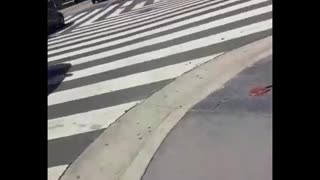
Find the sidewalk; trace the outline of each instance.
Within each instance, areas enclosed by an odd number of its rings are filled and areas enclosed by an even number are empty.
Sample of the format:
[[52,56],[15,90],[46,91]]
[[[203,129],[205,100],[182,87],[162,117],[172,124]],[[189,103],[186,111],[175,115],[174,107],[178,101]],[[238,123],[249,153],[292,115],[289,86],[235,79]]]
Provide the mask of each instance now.
[[271,112],[272,106],[272,90],[261,96],[250,96],[249,93],[251,88],[255,86],[272,84],[272,57],[262,60],[252,67],[247,69],[226,84],[225,88],[213,93],[192,108],[188,112],[170,133],[161,145],[150,164],[142,180],[207,180],[211,179],[222,180],[272,180],[272,116]]

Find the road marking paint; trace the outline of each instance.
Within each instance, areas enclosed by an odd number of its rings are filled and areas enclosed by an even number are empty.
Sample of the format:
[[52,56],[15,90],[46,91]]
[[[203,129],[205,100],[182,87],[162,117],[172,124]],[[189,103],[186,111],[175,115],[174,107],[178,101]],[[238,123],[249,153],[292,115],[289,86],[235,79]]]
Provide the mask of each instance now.
[[85,20],[91,16],[95,14],[99,11],[101,10],[101,8],[97,8],[99,9],[96,9],[85,16],[84,16],[78,20],[75,21],[73,25],[75,25]]
[[[109,68],[116,67],[122,67],[130,65],[141,62],[150,61],[153,59],[157,59],[171,55],[189,51],[195,49],[200,48],[211,45],[238,38],[245,36],[262,31],[267,30],[272,28],[272,20],[263,21],[227,31],[221,33],[190,41],[180,44],[161,49],[133,56],[117,61],[111,62]],[[70,61],[69,63],[73,64],[79,64],[97,59],[103,58],[105,54],[101,53],[97,54],[91,56],[85,57]],[[97,66],[97,68],[108,68],[107,63],[101,67]],[[86,73],[91,73],[95,70],[86,69],[89,71]],[[66,77],[65,82],[72,77]],[[74,78],[80,77],[81,73]],[[97,70],[99,69],[94,69]]]
[[[58,39],[75,35],[80,33],[80,31],[83,33],[97,28],[106,27],[111,27],[115,25],[125,24],[129,23],[133,21],[138,21],[142,19],[140,18],[145,18],[145,19],[152,16],[159,16],[162,14],[166,14],[175,12],[175,8],[179,10],[185,7],[188,8],[196,8],[192,6],[196,6],[202,3],[204,3],[204,1],[198,0],[200,2],[191,2],[185,3],[181,5],[168,8],[164,9],[165,8],[158,9],[158,8],[150,12],[144,13],[136,13],[125,18],[120,18],[122,19],[116,18],[119,16],[113,17],[111,17],[92,24],[86,27],[78,27],[80,28],[74,30],[74,32],[60,36],[54,38]],[[224,0],[218,0],[214,2],[205,0],[205,3],[212,4],[219,2]],[[132,11],[136,11],[138,10],[134,10]]]
[[94,96],[102,94],[111,92],[143,85],[170,79],[174,78],[190,70],[199,65],[212,59],[212,56],[208,56],[208,57],[196,59],[197,60],[188,61],[181,63],[160,68],[153,70],[142,72],[126,76],[109,80],[102,82],[80,87],[68,90],[57,92],[49,95],[48,100],[48,106],[75,100]]
[[[60,34],[63,32],[64,32],[72,27],[73,27],[79,23],[83,21],[94,14],[101,9],[97,9],[93,11],[86,15],[82,16],[81,17],[80,19],[76,20],[75,21],[72,25],[65,29],[59,32],[57,33]],[[86,11],[85,13],[87,13]]]
[[66,21],[72,17],[73,17],[73,15],[69,15],[71,16],[65,17],[65,21]]
[[[97,46],[90,47],[90,48],[99,47],[101,48],[110,46],[115,44],[120,43],[127,41],[132,40],[135,38],[141,37],[157,33],[163,31],[173,29],[178,27],[181,26],[195,22],[197,22],[203,19],[215,16],[229,12],[249,6],[254,4],[243,4],[240,6],[235,6],[228,8],[212,12],[202,15],[191,18],[172,24],[146,32],[134,35],[120,40],[107,43]],[[57,49],[51,50],[48,51],[48,55],[50,55],[68,50],[77,48],[100,42],[105,41],[109,39],[119,37],[129,33],[137,32],[144,29],[157,26],[183,17],[190,16],[190,14],[196,13],[198,12],[192,12],[194,13],[189,13],[185,14],[182,16],[176,16],[176,17],[164,20],[157,23],[145,26],[113,35],[87,41],[73,45],[64,47]],[[65,54],[65,57],[72,56],[72,54]],[[53,57],[50,57],[49,60],[50,62]],[[82,50],[85,51],[85,49]],[[263,0],[266,1],[268,0]],[[59,59],[61,58],[56,58]]]
[[129,109],[136,105],[142,101],[136,101],[105,108],[77,114],[64,117],[50,120],[48,122],[48,140],[50,140],[69,136],[84,133],[106,128],[113,123],[123,114]]
[[[86,39],[90,39],[99,36],[106,35],[112,33],[123,31],[122,34],[126,34],[134,32],[159,25],[163,24],[165,22],[170,22],[174,20],[186,17],[209,10],[225,5],[226,4],[222,3],[221,4],[210,6],[197,10],[187,13],[175,16],[171,16],[177,13],[177,14],[180,12],[177,12],[173,14],[167,14],[163,16],[156,18],[152,18],[148,21],[146,21],[139,23],[134,24],[131,26],[126,26],[109,31],[108,32],[108,27],[103,29],[95,30],[93,35],[89,35],[93,33],[90,32],[84,33],[88,36],[85,36],[81,34],[66,38],[57,40],[54,45],[49,45],[48,47],[49,51],[50,49],[59,47],[67,45],[73,43],[86,40]],[[152,24],[140,27],[142,23],[143,24],[147,22]],[[132,28],[133,27],[138,27],[131,30],[127,31],[125,31],[129,28]],[[240,1],[238,0],[231,0],[234,1]],[[235,7],[241,7],[239,5]],[[166,17],[170,17],[167,20]],[[163,19],[160,22],[159,19]],[[118,33],[114,35],[120,34],[122,33]],[[263,1],[261,0],[256,0],[259,1]],[[265,1],[267,0],[262,0]],[[231,6],[234,7],[236,6]]]
[[[270,5],[265,7],[245,12],[232,16],[208,23],[204,24],[198,26],[185,29],[176,32],[140,42],[109,51],[104,54],[109,54],[106,56],[109,56],[123,52],[128,51],[155,44],[163,42],[182,37],[183,36],[198,32],[216,27],[222,26],[231,23],[262,14],[268,12],[272,12],[272,6]],[[192,22],[196,22],[209,17],[213,17],[220,12],[216,11],[215,12],[196,17],[167,26],[163,26],[163,27],[142,33],[131,36],[130,37],[111,42],[89,47],[63,54],[55,56],[48,58],[49,61],[52,61],[61,59],[93,51],[108,47],[128,41],[131,41],[139,38],[158,33],[164,31],[172,29],[188,24]],[[93,42],[91,41],[86,42],[63,48],[54,50],[47,53],[50,54],[57,52],[62,52],[62,51],[80,47],[85,45],[89,45]],[[99,42],[108,39],[108,36],[103,38],[94,40],[92,41]]]
[[[116,61],[92,67],[77,71],[72,72],[73,74],[73,76],[66,77],[64,80],[65,82],[76,79],[104,72],[129,66],[136,64],[151,61],[156,59],[152,58],[149,59],[141,57],[141,55],[140,55],[135,56],[126,58]],[[208,42],[201,45],[200,43],[198,46],[196,46],[192,44],[189,46],[192,47],[185,50],[186,49],[177,49],[177,53],[183,52],[192,48],[194,49],[203,47],[211,45],[211,43],[216,43],[214,42]],[[144,56],[147,54],[143,54],[142,56]],[[159,58],[161,57],[156,57]]]
[[146,2],[141,2],[137,4],[132,8],[132,10],[142,8]]
[[131,1],[127,1],[123,4],[122,8],[126,8],[124,7],[131,5],[129,4],[133,3],[133,0],[129,0]]
[[[81,32],[77,31],[72,33],[70,33],[56,37],[50,39],[48,43],[49,45],[57,43],[62,41],[71,39],[76,37],[86,36],[90,34],[98,33],[95,31],[97,31],[95,25],[90,25],[90,27],[89,29],[81,30]],[[160,13],[155,15],[159,18],[156,19],[158,19],[164,16],[160,16],[162,15],[171,16],[180,13],[182,13],[186,11],[190,11],[190,9],[183,10],[179,11],[180,9],[187,8],[196,8],[196,5],[194,4],[186,6],[181,6],[177,8],[175,7],[170,10],[164,10]],[[142,18],[138,17],[134,19],[129,19],[125,21],[121,21],[120,23],[126,24],[130,21],[133,25],[133,20],[141,21],[141,19]],[[103,27],[106,27],[111,28],[111,25],[114,25],[107,22],[106,23],[108,24],[103,24]],[[150,19],[150,16],[147,14],[145,18],[142,19]],[[118,26],[120,26],[119,21],[115,21],[115,22],[117,25]],[[231,0],[230,3],[237,1],[241,1],[239,0]],[[224,0],[218,0],[213,3],[219,2]],[[213,2],[210,1],[206,3],[208,3],[212,4]],[[99,32],[100,32],[107,29],[101,29]],[[116,26],[112,26],[112,28],[116,27]],[[169,14],[169,13],[173,13],[174,14]],[[203,6],[205,5],[200,5]],[[86,35],[85,33],[86,31]]]
[[66,21],[65,22],[65,23],[69,23],[77,19],[86,14],[88,13],[86,12],[82,12],[84,13],[81,13]]
[[86,26],[90,24],[103,16],[116,6],[117,5],[114,5],[110,6],[104,10],[100,13],[90,19],[79,26],[80,27]]
[[142,14],[136,12],[146,9],[150,9],[153,4],[146,6],[143,7],[137,10],[132,10],[128,12],[121,14],[120,15],[115,17],[111,17],[107,18],[107,19],[92,23],[90,26],[86,27],[81,27],[74,31],[78,31],[83,30],[88,28],[92,28],[96,26],[99,26],[103,24],[107,24],[112,25],[115,23],[119,23],[119,22],[123,23],[124,20],[132,19],[135,18],[135,19],[148,16],[153,15],[156,13],[163,12],[164,10],[168,11],[169,10],[176,8],[180,6],[185,6],[189,4],[194,4],[201,1],[203,4],[203,2],[207,2],[210,0],[188,0],[178,3],[176,2],[170,6],[169,5],[169,3],[166,3],[166,7],[167,6],[171,7],[165,9],[164,6],[158,5],[156,7],[153,11],[144,13]]
[[107,18],[119,15],[123,10],[121,7],[117,9],[112,13],[108,16],[105,18]]

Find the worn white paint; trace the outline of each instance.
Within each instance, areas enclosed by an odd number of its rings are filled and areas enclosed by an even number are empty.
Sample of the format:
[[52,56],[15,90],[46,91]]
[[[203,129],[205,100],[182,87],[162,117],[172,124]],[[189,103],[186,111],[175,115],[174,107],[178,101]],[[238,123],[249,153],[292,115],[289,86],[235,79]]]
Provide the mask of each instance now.
[[106,14],[117,5],[112,5],[105,9],[101,12],[94,16],[90,19],[80,25],[79,27],[81,27],[89,25],[93,22],[100,18]]
[[[213,28],[221,26],[238,21],[272,11],[272,5],[268,6],[246,12],[204,24],[194,27],[188,28],[166,35],[156,38],[151,39],[138,43],[112,50],[107,52],[111,54],[117,54],[123,52],[140,48],[144,46],[148,46],[159,43],[171,40],[202,31]],[[48,58],[49,62],[52,61],[61,59],[93,51],[108,47],[122,43],[158,33],[165,31],[183,26],[191,23],[200,21],[209,17],[213,17],[226,12],[220,12],[216,11],[214,12],[192,18],[183,21],[159,28],[118,40],[89,47],[76,50],[66,53],[54,56]],[[111,37],[103,37],[100,38],[69,46],[53,50],[48,52],[48,55],[65,51],[77,48],[106,40]],[[110,53],[114,51],[116,53]]]
[[[66,21],[65,22],[65,23],[69,23],[76,20],[82,16],[88,13],[86,12],[82,12],[84,13],[81,13],[71,18]],[[52,39],[54,39],[53,37]],[[50,41],[51,41],[51,40],[50,39]]]
[[[49,47],[48,46],[49,49],[54,48],[58,45],[57,43],[82,37],[81,40],[85,40],[82,38],[92,38],[95,34],[94,38],[98,35],[105,35],[100,33],[107,33],[103,31],[105,31],[122,26],[125,24],[128,25],[125,27],[116,29],[116,31],[119,31],[123,29],[128,29],[126,28],[130,27],[128,23],[130,23],[130,25],[138,25],[147,22],[158,22],[158,20],[167,17],[174,16],[175,14],[179,14],[191,10],[189,9],[183,9],[187,7],[185,6],[172,10],[169,10],[165,11],[160,14],[157,14],[155,18],[150,18],[153,16],[148,16],[143,18],[131,19],[130,19],[126,21],[122,23],[124,24],[119,24],[119,22],[115,22],[118,24],[111,26],[111,24],[106,24],[97,28],[97,27],[90,28],[83,31],[78,31],[73,33],[69,33],[65,35],[60,36],[53,38],[50,39],[48,43]],[[217,7],[237,1],[241,1],[239,0],[231,0],[224,3],[220,3],[220,4],[207,7],[205,8],[212,8]],[[187,5],[193,8],[196,6]],[[199,11],[203,11],[201,8]],[[110,34],[113,31],[109,31]],[[221,0],[216,0],[219,1],[223,1]]]
[[48,120],[48,140],[50,140],[78,134],[94,131],[106,128],[118,119],[121,115],[125,113],[125,111],[140,103],[140,101],[137,101],[118,105],[101,109],[91,111],[77,114],[64,117],[55,119]]
[[49,95],[48,100],[48,106],[66,102],[98,95],[111,92],[143,85],[170,79],[177,77],[184,73],[205,62],[213,58],[210,56],[194,60],[181,63],[160,68],[148,71],[138,73],[130,75],[109,80],[101,82],[80,87],[58,92]]

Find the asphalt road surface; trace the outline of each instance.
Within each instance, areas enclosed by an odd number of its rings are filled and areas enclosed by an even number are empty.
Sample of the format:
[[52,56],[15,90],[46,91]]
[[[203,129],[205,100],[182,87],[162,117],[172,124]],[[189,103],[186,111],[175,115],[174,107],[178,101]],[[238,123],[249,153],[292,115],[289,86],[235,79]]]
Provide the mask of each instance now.
[[74,24],[67,29],[48,40],[48,62],[49,66],[57,64],[68,64],[72,67],[65,73],[60,75],[59,81],[53,81],[48,83],[58,83],[62,81],[48,96],[48,176],[50,180],[56,180],[64,171],[95,138],[105,129],[128,110],[185,72],[226,52],[252,42],[272,35],[272,1],[266,0],[171,0],[150,1],[134,0],[110,4],[105,6],[97,5],[92,9],[85,8],[81,11],[67,17],[67,22]]

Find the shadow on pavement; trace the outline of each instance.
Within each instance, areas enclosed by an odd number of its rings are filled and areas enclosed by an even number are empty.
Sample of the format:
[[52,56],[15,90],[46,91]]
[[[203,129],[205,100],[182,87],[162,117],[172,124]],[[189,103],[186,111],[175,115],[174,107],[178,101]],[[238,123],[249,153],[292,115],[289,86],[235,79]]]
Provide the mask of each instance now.
[[67,74],[72,65],[70,64],[57,64],[59,65],[54,65],[48,66],[48,95],[50,94],[61,84],[65,77],[72,75],[73,74]]

